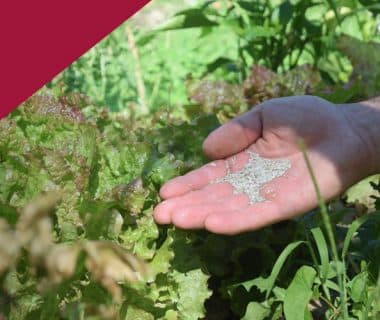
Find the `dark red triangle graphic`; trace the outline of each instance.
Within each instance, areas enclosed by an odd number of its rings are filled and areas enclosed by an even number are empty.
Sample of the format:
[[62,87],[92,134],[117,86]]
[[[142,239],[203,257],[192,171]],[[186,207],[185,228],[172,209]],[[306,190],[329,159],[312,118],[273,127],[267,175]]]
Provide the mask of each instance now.
[[0,7],[0,118],[3,117],[74,61],[133,14],[145,5],[150,0],[111,0],[107,1],[73,0],[58,1],[46,0],[24,1],[12,0],[10,1],[1,1]]

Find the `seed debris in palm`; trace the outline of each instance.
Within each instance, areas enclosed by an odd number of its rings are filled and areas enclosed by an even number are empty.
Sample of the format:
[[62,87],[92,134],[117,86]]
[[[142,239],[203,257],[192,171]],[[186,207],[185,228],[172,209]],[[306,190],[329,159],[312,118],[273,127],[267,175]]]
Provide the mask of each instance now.
[[[266,201],[260,194],[260,191],[263,185],[273,180],[274,179],[284,175],[291,167],[291,162],[287,159],[273,159],[263,158],[256,153],[248,151],[249,157],[248,163],[240,170],[236,172],[231,172],[230,166],[228,161],[226,161],[227,173],[224,177],[213,180],[213,183],[228,183],[233,186],[234,194],[246,194],[249,198],[250,204]],[[233,162],[235,158],[231,158],[231,162]]]

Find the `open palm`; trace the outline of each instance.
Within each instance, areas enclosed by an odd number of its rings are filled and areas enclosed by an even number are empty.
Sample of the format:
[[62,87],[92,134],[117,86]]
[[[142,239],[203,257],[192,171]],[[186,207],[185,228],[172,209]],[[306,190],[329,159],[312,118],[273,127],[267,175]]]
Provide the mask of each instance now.
[[[154,212],[155,221],[162,224],[172,223],[180,228],[191,229],[205,228],[212,232],[226,234],[234,234],[259,228],[303,213],[317,206],[316,194],[299,145],[301,139],[306,143],[308,155],[324,199],[332,199],[369,172],[365,164],[367,151],[361,137],[357,134],[348,114],[344,109],[319,98],[311,96],[302,96],[274,99],[266,102],[256,107],[247,113],[229,122],[211,133],[204,143],[204,152],[214,161],[184,175],[168,181],[160,190],[161,197],[165,200],[157,206]],[[234,193],[231,185],[227,183],[210,183],[226,175],[228,166],[232,172],[242,169],[248,163],[249,155],[247,151],[252,151],[264,158],[279,159],[288,159],[292,167],[283,175],[267,183],[261,188],[260,193],[265,200],[251,204],[247,195]]]

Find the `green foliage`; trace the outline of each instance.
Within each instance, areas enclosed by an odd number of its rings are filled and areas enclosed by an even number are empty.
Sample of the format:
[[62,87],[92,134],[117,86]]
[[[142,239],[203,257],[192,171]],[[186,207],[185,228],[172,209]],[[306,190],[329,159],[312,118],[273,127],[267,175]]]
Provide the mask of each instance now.
[[[109,107],[112,111],[126,110],[127,113],[132,109],[139,113],[144,103],[151,109],[155,110],[167,105],[174,106],[187,103],[186,91],[183,85],[189,73],[200,75],[207,71],[205,64],[210,63],[219,56],[230,56],[235,57],[236,47],[232,33],[221,30],[205,38],[201,37],[202,31],[197,29],[177,30],[159,34],[153,38],[147,37],[145,33],[127,22],[113,32],[106,38],[76,61],[49,84],[49,88],[66,93],[74,92],[86,93],[97,105]],[[129,27],[136,45],[137,58],[131,53],[131,41],[126,34]],[[138,79],[136,71],[140,72],[143,86],[145,90],[145,97],[142,97],[137,84]],[[215,43],[224,42],[224,46],[215,47]],[[237,78],[233,73],[229,78]],[[138,44],[145,42],[144,47]]]
[[[11,307],[7,317],[24,319],[31,311],[38,319],[48,312],[47,318],[53,318],[75,309],[86,316],[91,308],[98,308],[101,303],[108,309],[99,312],[116,314],[125,291],[137,290],[135,311],[128,310],[127,315],[141,309],[141,301],[147,300],[141,312],[149,313],[154,318],[164,318],[165,312],[178,313],[178,317],[193,320],[204,313],[203,301],[210,295],[207,286],[208,276],[201,271],[201,260],[195,260],[197,253],[182,249],[188,241],[186,236],[173,231],[161,235],[151,216],[152,208],[158,201],[157,188],[166,180],[201,162],[199,146],[202,137],[198,136],[192,141],[199,141],[192,147],[188,145],[185,153],[187,164],[181,156],[171,153],[170,139],[163,139],[169,132],[158,123],[154,128],[141,130],[138,125],[124,119],[117,120],[108,112],[83,103],[81,109],[68,103],[67,97],[58,100],[50,96],[35,96],[17,109],[11,116],[1,121],[1,171],[5,180],[0,189],[2,207],[8,208],[2,216],[2,226],[0,254],[3,265],[0,270],[10,270],[4,279],[3,292],[11,297]],[[202,122],[203,129],[209,131],[215,126],[215,121],[195,120],[191,123],[176,123],[177,139],[181,141]],[[40,301],[22,315],[16,316],[15,312],[31,301],[23,293],[28,287]],[[155,281],[153,285],[132,282],[136,280],[133,269]],[[153,274],[146,274],[145,267],[125,249],[142,259],[152,263]],[[95,290],[100,290],[96,283],[104,287],[109,293],[96,297]],[[49,192],[59,192],[59,200],[50,200]],[[16,284],[6,280],[13,274],[18,279]],[[122,288],[117,284],[121,281],[130,281],[131,285],[127,283]],[[47,193],[41,200],[34,200],[40,193]],[[29,253],[23,258],[18,246]],[[8,241],[14,241],[15,248],[9,246]],[[192,259],[191,267],[183,261]],[[85,260],[79,255],[80,250],[85,254]],[[66,267],[55,266],[61,261]],[[14,232],[9,224],[16,224]],[[55,296],[53,305],[48,301]],[[188,154],[193,154],[193,158],[187,158]]]
[[[204,307],[206,300],[215,305],[230,305],[222,316],[233,315],[247,319],[256,314],[263,319],[293,318],[292,302],[305,310],[306,319],[318,311],[330,317],[339,314],[341,303],[337,279],[343,272],[347,289],[349,312],[354,315],[373,314],[379,252],[375,242],[379,235],[380,215],[372,214],[354,221],[350,226],[342,225],[341,253],[339,261],[330,261],[331,251],[323,237],[321,221],[308,222],[309,215],[297,222],[288,222],[266,229],[233,237],[225,237],[202,232],[187,232],[156,226],[152,218],[152,210],[159,200],[157,192],[161,184],[173,177],[205,163],[200,149],[203,138],[219,124],[216,116],[206,107],[184,107],[177,111],[177,116],[160,111],[148,118],[137,121],[97,108],[78,95],[56,97],[41,95],[32,98],[1,122],[1,170],[4,180],[0,190],[1,210],[0,248],[2,279],[2,299],[10,299],[10,306],[2,313],[11,319],[46,318],[78,319],[93,316],[102,318],[181,319],[198,319],[212,312]],[[228,110],[220,107],[210,110],[220,115]],[[316,311],[310,308],[309,300],[321,305]],[[315,238],[316,251],[310,236]]]
[[196,27],[203,30],[202,37],[208,37],[221,30],[228,30],[233,35],[231,39],[237,43],[237,58],[229,57],[219,57],[208,66],[213,69],[233,64],[241,73],[244,79],[252,63],[264,65],[275,71],[284,71],[293,68],[298,65],[309,63],[316,67],[333,81],[346,81],[351,70],[347,61],[335,45],[337,38],[343,33],[363,41],[368,41],[375,38],[377,25],[374,17],[377,13],[377,7],[357,1],[250,1],[237,1],[209,1],[197,8],[180,12],[173,20],[154,30],[149,35],[168,30]]
[[[202,231],[183,231],[170,227],[159,227],[153,222],[152,209],[159,201],[158,190],[166,180],[200,166],[206,161],[201,149],[203,138],[221,123],[252,106],[271,98],[289,95],[314,94],[338,103],[357,100],[380,94],[378,28],[380,9],[377,1],[245,1],[205,1],[196,7],[181,11],[162,25],[144,32],[129,23],[120,27],[51,82],[48,87],[0,122],[0,318],[19,319],[248,319],[376,319],[380,314],[380,214],[378,177],[373,177],[346,192],[345,200],[326,205],[321,200],[321,208],[293,221],[284,222],[258,231],[231,237],[217,235]],[[150,110],[150,115],[140,111],[143,106]],[[102,105],[121,112],[112,113]],[[375,212],[360,216],[368,210]]]
[[291,283],[287,289],[285,293],[284,302],[284,314],[287,319],[301,320],[308,319],[312,319],[308,304],[313,294],[312,288],[316,275],[316,271],[312,267],[308,266],[302,266],[296,273]]
[[[220,80],[238,83],[252,76],[251,69],[252,65],[263,66],[273,71],[284,73],[298,66],[308,64],[321,75],[325,82],[333,86],[348,82],[352,69],[352,64],[348,58],[361,57],[363,50],[368,58],[365,63],[353,61],[362,74],[358,82],[366,81],[360,90],[365,91],[364,96],[373,95],[377,90],[378,76],[371,71],[371,66],[377,63],[377,44],[372,44],[372,55],[368,56],[369,47],[358,42],[379,41],[378,23],[380,18],[378,4],[367,1],[283,1],[279,0],[263,1],[222,1],[203,2],[197,7],[181,11],[163,24],[151,30],[141,30],[129,22],[121,26],[52,81],[49,86],[60,92],[85,92],[98,105],[105,105],[114,110],[124,110],[129,113],[139,113],[157,109],[167,105],[174,106],[187,103],[187,95],[184,84],[190,73],[196,79],[205,77],[209,80]],[[356,89],[352,82],[350,90],[334,88],[334,96],[330,96],[332,101],[352,100]],[[348,41],[340,41],[342,35],[349,35]],[[362,72],[363,66],[370,72]]]
[[277,260],[273,267],[273,268],[269,277],[265,279],[263,278],[258,278],[243,284],[242,284],[245,288],[249,290],[251,286],[255,286],[262,292],[266,292],[266,299],[268,299],[273,290],[274,284],[285,261],[288,257],[302,242],[301,241],[297,242],[294,242],[288,245],[280,255]]

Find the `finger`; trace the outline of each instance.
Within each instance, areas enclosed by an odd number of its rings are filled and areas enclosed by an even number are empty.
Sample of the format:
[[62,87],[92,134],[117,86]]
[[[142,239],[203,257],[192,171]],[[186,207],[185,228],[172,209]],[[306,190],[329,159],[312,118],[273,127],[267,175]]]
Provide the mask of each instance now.
[[162,186],[160,190],[160,196],[164,199],[175,197],[185,194],[190,191],[199,189],[205,186],[215,179],[222,177],[227,173],[226,165],[224,160],[220,160],[209,163],[205,165],[200,168],[190,172],[183,176],[180,176],[169,181]]
[[213,201],[206,203],[195,205],[179,207],[173,210],[172,219],[172,223],[178,227],[186,229],[197,229],[204,228],[204,222],[208,215],[212,214],[216,214],[227,211],[233,211],[241,209],[248,206],[249,202],[248,196],[242,194],[223,198],[218,201]]
[[259,107],[255,107],[255,108],[244,114],[228,122],[211,133],[205,140],[203,144],[203,149],[205,154],[212,159],[221,159],[239,152],[243,150],[256,141],[261,136],[262,130],[261,112]]
[[279,207],[274,202],[262,202],[245,208],[241,210],[230,211],[226,210],[222,212],[215,213],[208,215],[204,223],[206,229],[214,233],[232,235],[247,231],[252,231],[286,219],[291,216],[283,215]]
[[231,185],[227,183],[220,183],[208,185],[201,190],[193,191],[182,196],[176,197],[162,202],[154,209],[153,216],[157,223],[164,224],[168,224],[172,222],[172,215],[173,211],[177,208],[182,207],[193,205],[197,205],[208,202],[217,201],[222,198],[230,196],[234,193]]

